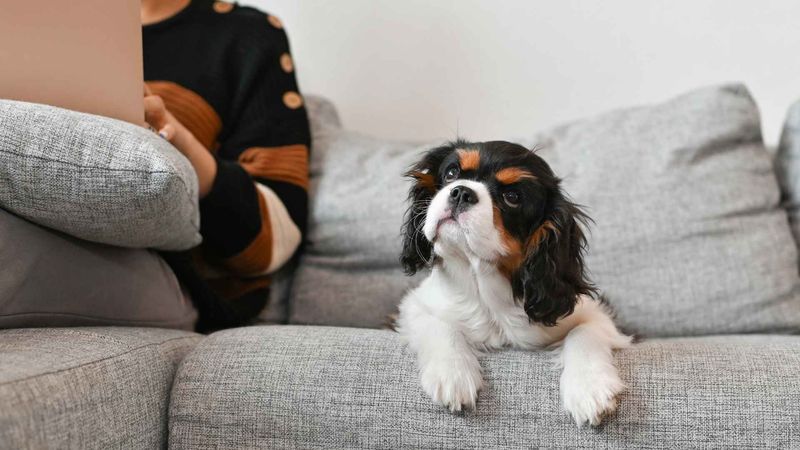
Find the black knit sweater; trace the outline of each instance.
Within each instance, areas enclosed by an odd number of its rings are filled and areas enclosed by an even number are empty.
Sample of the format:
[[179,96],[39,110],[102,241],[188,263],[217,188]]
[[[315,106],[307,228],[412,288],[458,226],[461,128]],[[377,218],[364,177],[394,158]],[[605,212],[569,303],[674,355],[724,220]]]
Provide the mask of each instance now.
[[[266,300],[267,270],[273,264],[276,224],[270,222],[270,209],[274,207],[274,196],[264,194],[263,186],[275,193],[296,226],[304,233],[307,215],[308,159],[310,136],[307,115],[297,85],[288,40],[281,23],[276,17],[252,8],[215,0],[192,0],[190,5],[169,19],[143,27],[145,80],[153,93],[162,96],[167,107],[217,159],[218,172],[210,193],[200,201],[202,247],[193,254],[191,268],[183,267],[176,270],[194,297],[204,297],[206,302],[215,303],[217,299],[228,300],[238,311],[237,320],[242,321],[257,313]],[[198,282],[197,274],[213,274],[213,280]],[[206,313],[199,304],[201,320],[215,320]],[[187,259],[173,255],[166,258],[173,264]]]

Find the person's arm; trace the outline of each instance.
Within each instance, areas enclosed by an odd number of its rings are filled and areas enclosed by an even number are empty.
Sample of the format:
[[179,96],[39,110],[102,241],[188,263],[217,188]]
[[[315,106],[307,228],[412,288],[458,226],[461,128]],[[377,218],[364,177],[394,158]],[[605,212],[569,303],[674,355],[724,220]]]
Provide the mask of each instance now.
[[301,243],[307,216],[308,159],[310,142],[309,124],[295,78],[285,32],[266,21],[257,20],[255,27],[243,35],[238,48],[231,56],[232,80],[237,87],[231,99],[231,111],[220,136],[217,152],[218,173],[210,192],[201,202],[201,228],[206,248],[216,254],[228,271],[245,276],[259,275],[275,271],[291,258]]

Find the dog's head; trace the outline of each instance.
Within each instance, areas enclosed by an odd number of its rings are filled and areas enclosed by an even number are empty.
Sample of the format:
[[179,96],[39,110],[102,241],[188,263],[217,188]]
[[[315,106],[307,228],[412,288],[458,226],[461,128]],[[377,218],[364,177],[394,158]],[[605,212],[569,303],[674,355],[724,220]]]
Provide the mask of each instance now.
[[594,285],[587,278],[583,258],[586,242],[581,226],[589,220],[563,193],[558,179],[544,160],[522,146],[502,141],[479,143],[459,141],[431,150],[405,174],[414,180],[409,196],[410,205],[405,217],[403,251],[400,259],[407,274],[413,274],[430,263],[456,254],[491,262],[510,281],[515,299],[521,303],[531,320],[552,326],[558,319],[571,313],[579,295],[594,295]]

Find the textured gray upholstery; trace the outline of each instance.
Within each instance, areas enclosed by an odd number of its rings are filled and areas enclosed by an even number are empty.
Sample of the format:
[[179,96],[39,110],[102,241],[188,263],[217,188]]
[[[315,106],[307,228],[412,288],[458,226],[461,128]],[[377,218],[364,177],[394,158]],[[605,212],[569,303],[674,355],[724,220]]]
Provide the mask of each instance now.
[[187,159],[166,141],[142,127],[112,119],[43,105],[0,99],[0,206],[31,221],[86,240],[125,247],[177,250],[187,249],[200,243],[196,174]]
[[598,429],[578,428],[560,408],[558,396],[558,371],[548,353],[508,351],[491,354],[480,359],[489,385],[479,396],[477,411],[454,415],[431,402],[419,387],[415,360],[391,331],[321,327],[264,326],[218,332],[201,342],[184,360],[176,376],[170,408],[170,447],[176,449],[301,448],[305,449],[350,448],[476,448],[797,448],[800,444],[800,337],[762,335],[658,339],[646,341],[617,354],[617,366],[629,388],[619,399],[619,412]]
[[746,87],[736,84],[699,89],[660,104],[612,112],[557,128],[534,138],[541,154],[565,180],[565,188],[595,221],[589,240],[587,263],[596,282],[617,312],[617,321],[626,328],[647,336],[682,336],[686,335],[800,331],[800,279],[797,264],[797,249],[788,226],[786,212],[780,206],[780,192],[772,165],[772,158],[763,145],[758,108]]
[[0,208],[0,307],[0,328],[11,328],[53,326],[95,326],[100,325],[143,326],[194,330],[197,314],[188,296],[183,293],[173,272],[159,256],[150,250],[121,248],[85,241],[35,225]]
[[0,448],[153,449],[161,447],[166,440],[169,392],[177,364],[199,339],[199,335],[181,331],[146,328],[49,328],[45,329],[17,329],[0,331]]
[[[327,327],[263,326],[229,330],[207,337],[179,331],[130,328],[23,329],[0,331],[0,448],[174,448],[178,449],[300,448],[304,449],[351,448],[800,448],[800,336],[738,335],[647,340],[615,355],[621,377],[630,387],[619,399],[619,411],[599,428],[577,428],[559,406],[557,370],[549,353],[503,351],[480,358],[488,385],[480,394],[476,411],[453,415],[430,401],[420,389],[415,360],[393,331]],[[704,89],[657,106],[620,111],[573,124],[521,142],[541,145],[541,153],[566,179],[567,190],[599,221],[592,237],[592,269],[625,323],[651,334],[665,334],[781,330],[799,332],[796,253],[783,212],[777,209],[777,187],[761,145],[755,105],[741,86]],[[398,175],[426,146],[370,139],[341,129],[333,106],[321,100],[308,98],[316,149],[312,154],[311,245],[292,284],[284,277],[276,285],[277,308],[263,315],[265,320],[319,323],[378,326],[413,280],[403,277],[397,264],[400,220],[406,186]],[[609,153],[600,161],[591,159],[600,152]]]
[[[770,156],[762,142],[758,109],[744,85],[726,85],[696,90],[660,104],[614,111],[518,140],[537,151],[564,180],[565,190],[595,219],[589,237],[588,266],[595,281],[617,313],[619,322],[627,329],[646,336],[664,336],[791,331],[800,330],[800,283],[797,254],[784,211],[779,205],[779,191]],[[295,279],[290,306],[290,323],[380,327],[409,287],[420,281],[404,277],[398,262],[402,217],[408,183],[400,175],[428,146],[367,137],[340,128],[312,115],[315,127],[311,190],[312,206],[308,237],[310,244]]]
[[382,326],[388,314],[393,313],[402,293],[420,281],[405,277],[399,263],[401,245],[400,230],[408,187],[400,175],[428,146],[368,137],[340,128],[336,116],[330,113],[332,108],[316,100],[309,110],[314,143],[310,164],[310,212],[307,238],[309,242],[295,275],[289,303],[289,322],[302,323],[370,327]]

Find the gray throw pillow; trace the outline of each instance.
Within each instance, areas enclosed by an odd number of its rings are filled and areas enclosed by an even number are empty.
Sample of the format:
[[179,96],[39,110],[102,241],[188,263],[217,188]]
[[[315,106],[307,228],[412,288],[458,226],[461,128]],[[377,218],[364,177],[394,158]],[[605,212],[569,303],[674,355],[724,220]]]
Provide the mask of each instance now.
[[192,329],[197,315],[187,296],[183,294],[176,278],[165,262],[152,251],[140,249],[127,249],[88,242],[35,225],[0,208],[0,320],[0,328],[113,325]]
[[776,156],[776,172],[781,185],[783,203],[788,213],[791,226],[796,242],[800,244],[800,100],[791,106],[787,115]]
[[[779,207],[779,193],[769,154],[763,147],[758,109],[744,86],[734,85],[701,89],[660,104],[617,111],[569,124],[533,137],[512,140],[534,147],[564,181],[566,190],[597,223],[591,228],[588,264],[591,274],[616,311],[620,325],[645,336],[664,336],[748,332],[800,331],[800,282],[795,248],[784,211]],[[401,219],[408,185],[399,175],[427,146],[373,139],[332,126],[319,128],[312,157],[312,205],[309,248],[299,268],[292,291],[290,322],[379,327],[414,281],[403,276],[398,264]]]
[[142,248],[151,247],[166,250],[183,250],[200,243],[196,174],[188,161],[170,144],[144,128],[116,120],[43,105],[0,99],[0,206],[34,222],[86,240],[126,247]]

